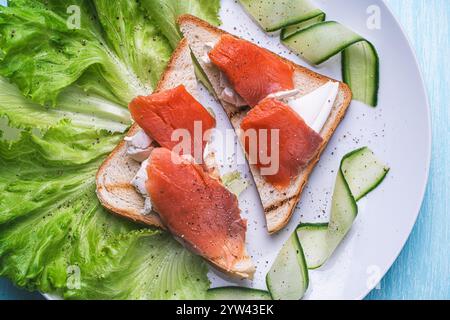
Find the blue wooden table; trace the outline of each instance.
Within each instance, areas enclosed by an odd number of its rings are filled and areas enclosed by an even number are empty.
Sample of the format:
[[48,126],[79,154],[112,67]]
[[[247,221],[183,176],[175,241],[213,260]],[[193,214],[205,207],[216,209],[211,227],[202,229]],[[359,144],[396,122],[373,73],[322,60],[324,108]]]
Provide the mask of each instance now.
[[449,142],[450,124],[449,118],[450,102],[450,0],[385,0],[403,26],[411,41],[417,55],[427,89],[431,108],[433,127],[433,152],[430,177],[426,194],[418,220],[407,244],[399,257],[389,272],[382,281],[380,290],[375,290],[369,295],[368,299],[450,299],[450,223],[449,206],[450,172],[448,166],[450,162],[450,146]]
[[[401,254],[391,269],[382,281],[380,288],[375,290],[369,295],[367,299],[450,299],[450,215],[448,211],[449,207],[450,171],[448,167],[450,160],[449,134],[450,82],[450,0],[385,0],[400,21],[409,37],[416,52],[423,73],[431,104],[433,125],[433,157],[428,188],[418,221],[410,238]],[[29,293],[16,288],[5,279],[0,279],[0,299],[42,299],[38,293]]]

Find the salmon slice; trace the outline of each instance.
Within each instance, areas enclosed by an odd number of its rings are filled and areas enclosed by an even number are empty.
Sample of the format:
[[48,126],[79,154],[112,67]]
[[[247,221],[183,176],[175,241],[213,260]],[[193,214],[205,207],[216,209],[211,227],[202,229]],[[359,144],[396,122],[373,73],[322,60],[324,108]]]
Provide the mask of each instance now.
[[[292,179],[296,178],[303,167],[316,155],[323,140],[320,135],[310,128],[300,116],[287,105],[280,101],[275,99],[266,99],[247,113],[241,124],[241,128],[245,134],[242,137],[245,149],[248,155],[252,155],[251,152],[256,143],[257,154],[249,158],[250,162],[258,167],[265,180],[274,186],[278,189],[283,189],[289,186]],[[272,174],[264,174],[263,168],[267,169],[272,166],[276,168]],[[250,133],[252,128],[257,133],[252,141]],[[273,137],[272,132],[278,132],[278,144]],[[267,135],[260,135],[266,128]],[[266,157],[270,158],[271,162],[267,161]],[[278,159],[278,165],[275,163]],[[278,157],[274,152],[278,153]]]
[[[156,93],[149,96],[140,96],[134,99],[129,105],[129,109],[133,118],[142,129],[161,146],[172,150],[182,142],[186,142],[186,148],[180,148],[176,153],[183,154],[189,154],[193,156],[198,163],[202,162],[204,149],[208,141],[208,130],[214,128],[216,124],[214,117],[189,93],[182,84],[176,88]],[[182,131],[176,131],[180,129],[186,129]]]
[[226,189],[218,180],[212,178],[204,171],[202,167],[187,160],[164,148],[158,148],[153,151],[147,168],[148,178],[146,185],[154,208],[161,218],[166,227],[177,237],[182,240],[194,251],[227,271],[235,268],[237,263],[242,260],[246,253],[245,247],[246,221],[241,219],[237,197]]
[[229,35],[222,35],[220,40],[210,52],[209,57],[213,64],[219,68],[225,74],[237,93],[252,107],[256,105],[262,100],[272,93],[294,89],[294,68],[272,53],[249,42]]

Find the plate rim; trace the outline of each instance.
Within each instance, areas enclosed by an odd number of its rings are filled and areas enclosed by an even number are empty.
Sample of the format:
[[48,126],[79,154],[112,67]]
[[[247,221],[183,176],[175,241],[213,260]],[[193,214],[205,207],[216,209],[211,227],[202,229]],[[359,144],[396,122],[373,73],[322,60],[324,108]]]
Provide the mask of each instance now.
[[[403,236],[402,243],[397,253],[394,254],[385,271],[380,276],[380,282],[384,279],[386,275],[390,270],[399,257],[407,243],[415,227],[423,205],[430,178],[430,172],[432,157],[432,147],[433,137],[432,130],[431,107],[429,98],[424,79],[423,72],[418,59],[416,51],[412,44],[411,40],[405,30],[405,29],[394,14],[386,0],[378,1],[383,4],[386,10],[391,16],[393,20],[401,32],[408,45],[408,47],[413,57],[415,66],[418,72],[420,80],[422,93],[425,98],[425,104],[424,108],[425,110],[428,130],[427,131],[427,141],[426,168],[425,179],[421,183],[421,195],[420,200],[417,201],[417,207],[408,232]],[[373,288],[367,289],[367,292],[358,297],[357,300],[364,300],[375,288],[376,284]]]

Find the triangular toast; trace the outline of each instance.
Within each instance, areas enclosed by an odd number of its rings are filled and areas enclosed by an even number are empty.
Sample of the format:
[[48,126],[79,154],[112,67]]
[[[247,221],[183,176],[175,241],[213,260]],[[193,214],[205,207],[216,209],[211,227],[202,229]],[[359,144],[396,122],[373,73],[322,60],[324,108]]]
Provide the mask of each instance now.
[[[346,84],[341,82],[338,95],[330,115],[320,134],[324,140],[317,155],[301,172],[299,176],[284,190],[280,191],[265,181],[255,166],[250,166],[258,190],[265,214],[269,233],[279,232],[289,221],[297,204],[310,175],[332,135],[343,118],[350,104],[352,96],[350,89]],[[222,35],[227,33],[192,15],[182,15],[178,20],[180,29],[188,43],[196,59],[216,93],[219,97],[220,72],[217,68],[204,62],[202,58],[208,53],[206,43],[217,43]],[[331,80],[336,81],[307,69],[281,57],[280,58],[293,66],[295,70],[294,77],[295,86],[299,89],[302,95],[307,94]],[[224,101],[220,101],[235,130],[240,129],[240,124],[249,109],[245,108],[239,109]]]

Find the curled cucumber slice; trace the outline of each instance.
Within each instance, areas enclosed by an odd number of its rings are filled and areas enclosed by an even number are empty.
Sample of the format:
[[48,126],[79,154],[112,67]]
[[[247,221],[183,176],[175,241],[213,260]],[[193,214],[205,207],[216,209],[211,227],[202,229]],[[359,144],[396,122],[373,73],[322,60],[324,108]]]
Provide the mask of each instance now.
[[365,196],[382,182],[388,172],[389,168],[379,160],[369,148],[365,147],[349,153],[342,159],[336,180],[332,201],[331,215],[329,223],[321,224],[300,224],[295,231],[283,246],[266,277],[267,287],[273,300],[300,300],[305,294],[309,285],[309,278],[308,269],[316,269],[322,266],[334,252],[349,231],[358,213],[357,200]]
[[308,269],[312,270],[318,268],[323,265],[324,261],[329,254],[327,245],[328,227],[328,223],[323,224],[302,224],[298,226],[296,230],[300,243],[305,246],[304,254]]
[[325,13],[321,12],[320,13],[312,18],[310,18],[301,22],[297,24],[288,26],[282,29],[281,32],[281,39],[285,39],[294,34],[302,30],[321,22],[325,21],[326,17]]
[[342,52],[342,65],[343,81],[349,85],[352,91],[354,99],[365,103],[371,106],[376,106],[379,86],[379,59],[376,50],[372,44],[356,33],[339,23],[332,21],[316,23],[285,37],[282,41],[285,45],[298,54],[311,64],[318,65],[326,61],[337,54]]
[[342,51],[342,61],[343,81],[348,84],[352,91],[354,99],[365,103],[371,106],[377,106],[378,102],[379,78],[379,58],[375,48],[369,41],[360,41],[348,47]]
[[383,181],[389,170],[389,168],[379,160],[369,148],[365,147],[347,154],[343,159],[339,169],[333,194],[330,220],[328,224],[302,224],[298,226],[296,233],[303,248],[307,265],[309,269],[316,269],[322,266],[334,252],[349,231],[358,213],[357,201],[373,190]]
[[389,171],[389,167],[379,160],[373,152],[367,146],[349,153],[345,156],[341,164],[341,171],[349,188],[351,193],[355,199],[357,201],[364,197],[378,186],[384,179]]
[[298,300],[302,299],[309,285],[309,279],[307,266],[303,251],[296,232],[295,231],[283,246],[267,275],[266,278],[267,287],[271,295],[274,300]]
[[246,10],[266,32],[270,32],[278,30],[291,25],[294,25],[313,18],[318,15],[323,14],[321,10],[316,8],[310,3],[308,1],[296,0],[282,1],[282,2],[271,0],[240,0],[241,3]]
[[318,65],[324,62],[354,43],[365,40],[363,38],[344,26],[334,21],[327,21],[312,25],[295,33],[290,36],[283,39],[283,43],[291,49],[299,54],[311,64]]

